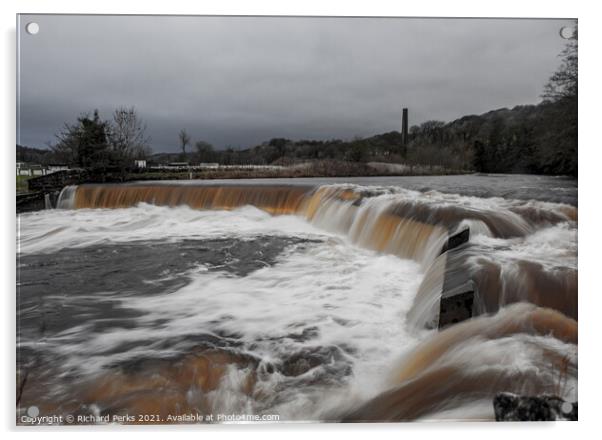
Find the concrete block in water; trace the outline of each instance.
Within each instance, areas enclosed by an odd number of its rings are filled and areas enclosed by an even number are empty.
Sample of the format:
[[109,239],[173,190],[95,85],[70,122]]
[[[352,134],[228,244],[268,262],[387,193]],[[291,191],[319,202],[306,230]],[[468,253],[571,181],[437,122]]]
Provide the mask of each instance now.
[[469,319],[473,316],[473,308],[475,291],[473,283],[470,280],[465,283],[453,289],[443,292],[440,300],[439,323],[438,328],[441,329],[451,324],[454,324]]
[[440,301],[438,329],[441,329],[449,325],[454,324],[469,319],[473,316],[474,308],[475,287],[473,282],[469,277],[464,263],[465,257],[465,248],[457,249],[462,245],[468,243],[470,236],[470,230],[467,228],[449,237],[445,245],[442,247],[441,254],[447,253],[445,272]]
[[448,240],[443,246],[441,250],[440,255],[447,251],[455,248],[463,244],[468,242],[470,237],[470,230],[471,229],[467,228],[453,235],[449,236]]

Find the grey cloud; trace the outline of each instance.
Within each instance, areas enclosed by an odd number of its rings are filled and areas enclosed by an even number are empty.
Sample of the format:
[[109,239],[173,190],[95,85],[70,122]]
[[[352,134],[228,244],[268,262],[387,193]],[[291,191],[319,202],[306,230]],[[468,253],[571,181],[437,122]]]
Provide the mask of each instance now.
[[409,106],[411,124],[430,119],[450,120],[468,114],[480,113],[496,108],[538,102],[545,81],[559,65],[558,55],[564,44],[557,31],[570,20],[334,18],[102,16],[21,16],[21,30],[30,20],[40,23],[40,32],[35,37],[22,32],[20,39],[20,144],[42,147],[67,122],[97,107],[106,118],[117,105],[134,105],[147,123],[154,151],[176,151],[178,131],[185,126],[195,140],[204,139],[220,147],[228,145],[246,147],[276,136],[295,138],[349,138],[399,129],[401,106]]

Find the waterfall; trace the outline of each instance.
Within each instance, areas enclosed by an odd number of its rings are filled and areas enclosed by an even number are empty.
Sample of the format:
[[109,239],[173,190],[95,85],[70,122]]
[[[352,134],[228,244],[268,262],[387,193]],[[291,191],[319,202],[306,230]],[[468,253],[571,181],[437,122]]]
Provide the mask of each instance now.
[[72,186],[67,186],[62,189],[57,199],[57,209],[75,209],[74,199],[77,191],[79,187],[75,185],[70,185]]

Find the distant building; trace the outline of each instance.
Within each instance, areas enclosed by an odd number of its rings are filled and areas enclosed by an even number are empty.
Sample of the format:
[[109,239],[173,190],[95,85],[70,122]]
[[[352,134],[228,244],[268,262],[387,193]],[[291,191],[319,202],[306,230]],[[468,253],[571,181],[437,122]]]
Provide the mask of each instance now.
[[142,159],[138,160],[136,160],[134,161],[135,165],[135,167],[140,168],[146,168],[147,166],[147,161]]

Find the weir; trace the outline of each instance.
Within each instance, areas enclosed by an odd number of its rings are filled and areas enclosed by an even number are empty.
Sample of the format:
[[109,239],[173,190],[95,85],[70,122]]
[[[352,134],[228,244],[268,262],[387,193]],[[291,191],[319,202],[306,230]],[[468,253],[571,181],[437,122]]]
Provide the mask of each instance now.
[[204,185],[157,183],[133,183],[129,184],[88,184],[65,187],[59,197],[56,207],[66,209],[105,208],[127,208],[143,203],[172,207],[184,205],[196,209],[231,210],[247,205],[254,206],[273,215],[299,215],[321,228],[344,235],[359,246],[419,262],[426,272],[409,315],[409,320],[415,327],[438,328],[481,314],[494,312],[504,305],[524,301],[558,310],[576,319],[577,297],[577,271],[569,268],[549,270],[536,263],[517,260],[510,263],[501,263],[488,256],[489,250],[470,244],[471,230],[496,238],[505,239],[524,236],[534,231],[539,223],[553,224],[576,218],[576,213],[564,205],[554,212],[529,205],[494,211],[453,204],[430,202],[426,199],[402,197],[350,185],[331,185],[315,187],[296,185]]

